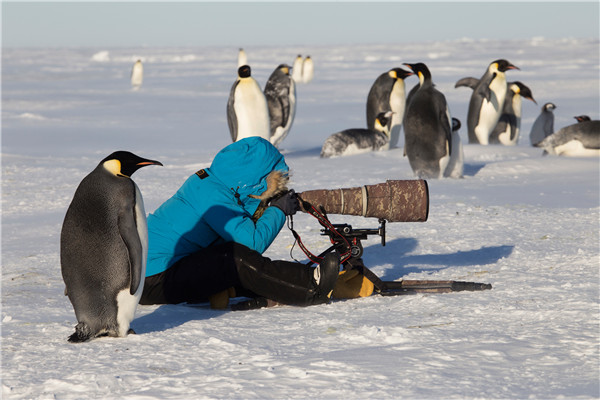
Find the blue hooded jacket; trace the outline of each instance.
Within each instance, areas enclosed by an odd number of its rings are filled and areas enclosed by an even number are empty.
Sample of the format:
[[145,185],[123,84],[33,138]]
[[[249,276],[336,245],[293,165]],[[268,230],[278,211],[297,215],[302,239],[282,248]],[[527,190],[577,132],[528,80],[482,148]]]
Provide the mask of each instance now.
[[210,245],[228,242],[236,242],[262,253],[268,248],[285,223],[285,214],[277,207],[267,207],[263,214],[255,223],[251,218],[261,201],[248,195],[259,195],[267,189],[267,177],[272,171],[277,170],[287,173],[288,167],[282,154],[268,141],[259,137],[250,137],[231,144],[220,151],[215,157],[210,167],[189,177],[176,193],[147,218],[149,247],[146,271],[146,276],[151,276],[165,271],[180,259]]

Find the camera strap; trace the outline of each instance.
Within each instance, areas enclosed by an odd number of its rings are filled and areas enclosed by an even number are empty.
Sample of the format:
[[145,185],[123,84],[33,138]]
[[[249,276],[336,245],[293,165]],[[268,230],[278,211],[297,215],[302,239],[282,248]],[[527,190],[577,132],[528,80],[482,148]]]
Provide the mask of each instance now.
[[[345,249],[339,254],[340,258],[340,264],[342,264],[348,260],[352,255],[351,250],[351,246],[347,239],[343,235],[339,233],[324,214],[318,210],[310,203],[299,198],[302,203],[302,208],[309,214],[316,218],[320,225],[334,233],[340,237]],[[293,222],[292,225],[288,226],[292,233],[298,245],[307,256],[311,262],[318,264],[322,261],[323,257],[315,255],[309,251],[302,241],[300,236],[293,228]],[[332,243],[336,243],[333,239],[331,239]]]

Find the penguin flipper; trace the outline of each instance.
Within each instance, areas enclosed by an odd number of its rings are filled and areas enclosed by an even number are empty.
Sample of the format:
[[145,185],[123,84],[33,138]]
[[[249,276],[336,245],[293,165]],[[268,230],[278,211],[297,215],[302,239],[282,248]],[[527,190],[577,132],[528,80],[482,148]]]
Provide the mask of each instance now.
[[232,87],[228,101],[227,108],[227,121],[231,136],[233,142],[236,142],[238,134],[237,133],[238,129],[237,122],[237,118],[235,113],[234,104],[234,98],[235,90],[239,82],[240,81],[236,81]]
[[466,77],[457,81],[455,85],[455,88],[462,87],[468,87],[474,90],[479,82],[479,79],[472,77]]
[[142,276],[142,246],[137,228],[135,213],[134,208],[121,214],[118,220],[118,225],[119,233],[126,247],[128,253],[129,259],[130,294],[134,295],[136,292],[141,282]]
[[496,73],[493,73],[490,77],[484,80],[483,78],[479,81],[478,86],[475,90],[485,99],[489,102],[491,101],[492,91],[490,87],[491,84],[497,75]]

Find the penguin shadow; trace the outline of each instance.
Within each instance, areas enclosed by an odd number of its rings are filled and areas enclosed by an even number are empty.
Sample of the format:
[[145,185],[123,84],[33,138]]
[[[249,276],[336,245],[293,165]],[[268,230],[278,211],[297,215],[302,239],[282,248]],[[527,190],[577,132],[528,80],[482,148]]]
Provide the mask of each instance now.
[[[131,328],[138,334],[146,334],[166,331],[177,327],[191,321],[202,320],[214,318],[219,316],[227,311],[214,310],[209,308],[208,303],[204,303],[196,305],[183,303],[176,305],[161,305],[152,312],[135,319],[131,322]],[[145,307],[142,305],[137,309]]]
[[[495,263],[499,260],[510,255],[514,249],[514,245],[485,246],[478,249],[442,254],[427,254],[413,255],[409,254],[417,247],[418,241],[413,238],[399,238],[391,241],[386,244],[384,249],[381,245],[375,252],[373,246],[365,249],[365,253],[375,256],[374,261],[385,263],[392,260],[393,267],[385,271],[384,275],[380,277],[383,280],[393,281],[411,273],[436,272],[454,267],[491,264]],[[364,264],[369,267],[367,259]]]
[[485,164],[469,164],[465,163],[464,166],[463,175],[466,176],[474,176],[482,169],[487,165]]
[[305,149],[288,151],[282,150],[282,154],[287,158],[308,157],[320,157],[320,155],[322,148],[320,147],[315,147],[313,148]]

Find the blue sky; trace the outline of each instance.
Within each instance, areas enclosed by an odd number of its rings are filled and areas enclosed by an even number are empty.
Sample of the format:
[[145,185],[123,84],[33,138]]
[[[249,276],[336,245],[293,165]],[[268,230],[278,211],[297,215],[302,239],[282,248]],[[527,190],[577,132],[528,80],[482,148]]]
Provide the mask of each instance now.
[[138,46],[176,46],[329,45],[355,43],[382,43],[451,40],[465,38],[480,39],[526,39],[534,37],[559,38],[599,38],[599,1],[577,2],[332,2],[78,2],[10,2],[2,1],[2,47]]

